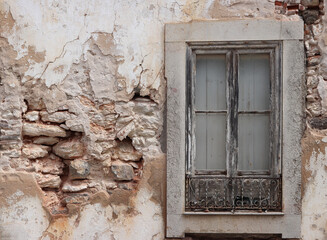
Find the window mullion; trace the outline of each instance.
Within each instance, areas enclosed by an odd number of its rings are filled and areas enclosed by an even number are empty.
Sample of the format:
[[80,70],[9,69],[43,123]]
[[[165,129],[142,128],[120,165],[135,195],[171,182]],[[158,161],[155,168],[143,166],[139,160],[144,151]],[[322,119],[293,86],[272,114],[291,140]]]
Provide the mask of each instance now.
[[227,86],[226,90],[227,102],[227,143],[226,147],[227,157],[227,177],[231,177],[236,175],[237,163],[237,117],[238,99],[237,76],[237,62],[236,55],[234,51],[230,51],[227,55],[227,62],[228,62],[226,71],[227,79]]
[[233,51],[233,98],[232,105],[233,103],[232,110],[232,125],[231,123],[232,129],[233,142],[232,149],[232,154],[233,152],[232,159],[232,167],[233,165],[232,172],[232,176],[236,176],[237,175],[238,155],[238,101],[239,96],[238,81],[238,66],[239,60],[238,58],[239,56],[237,51]]

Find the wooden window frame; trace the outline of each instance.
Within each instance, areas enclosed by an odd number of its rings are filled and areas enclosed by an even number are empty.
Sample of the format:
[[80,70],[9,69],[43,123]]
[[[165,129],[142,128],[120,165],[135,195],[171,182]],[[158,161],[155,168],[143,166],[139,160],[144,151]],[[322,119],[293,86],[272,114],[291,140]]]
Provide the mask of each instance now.
[[[280,73],[281,63],[281,43],[278,41],[264,42],[253,41],[249,42],[205,43],[188,43],[186,61],[187,59],[186,72],[186,97],[187,101],[186,108],[186,159],[186,200],[185,211],[232,211],[239,210],[262,211],[281,211],[282,203],[281,180],[281,159],[280,140],[281,132],[280,127],[281,77]],[[256,170],[250,171],[238,170],[237,166],[238,162],[238,116],[240,112],[238,109],[238,66],[240,54],[258,54],[261,53],[269,53],[270,67],[270,149],[269,155],[270,166],[268,171],[260,171]],[[223,113],[227,113],[226,150],[226,171],[214,170],[198,170],[194,169],[196,141],[195,136],[195,129],[196,127],[195,116],[198,111],[195,108],[196,56],[202,54],[208,55],[213,54],[225,54],[226,58],[226,96],[227,110],[205,111],[203,112]],[[219,188],[214,192],[207,188],[213,188],[217,187],[217,183],[224,186],[223,190]],[[254,111],[255,113],[260,114],[260,111]],[[271,186],[276,184],[276,188]]]
[[[249,42],[209,43],[188,43],[187,52],[186,88],[187,90],[186,96],[187,100],[186,111],[186,159],[186,174],[205,175],[226,175],[227,177],[236,176],[259,175],[278,177],[281,175],[281,130],[280,124],[281,88],[281,42],[277,41],[265,42],[255,41]],[[238,90],[238,55],[247,53],[269,53],[270,57],[270,84],[271,82],[270,99],[271,106],[270,115],[270,169],[267,171],[237,171],[237,150],[238,146],[237,127],[237,115],[239,115],[237,94]],[[227,106],[227,111],[204,111],[207,113],[211,112],[216,113],[227,113],[227,122],[226,141],[231,142],[226,147],[226,171],[212,170],[199,170],[193,169],[195,157],[195,112],[203,112],[195,110],[195,89],[196,67],[196,56],[203,54],[226,54],[226,74],[227,82],[226,86]],[[253,111],[260,114],[263,111]]]

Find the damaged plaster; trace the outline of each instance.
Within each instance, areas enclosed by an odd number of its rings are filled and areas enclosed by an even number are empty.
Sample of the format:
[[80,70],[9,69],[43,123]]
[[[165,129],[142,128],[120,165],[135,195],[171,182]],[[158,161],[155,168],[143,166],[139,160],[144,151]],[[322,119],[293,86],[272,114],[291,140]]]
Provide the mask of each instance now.
[[[165,238],[165,156],[161,144],[164,126],[166,94],[166,84],[164,76],[164,23],[219,19],[250,19],[275,18],[290,21],[298,17],[293,5],[301,1],[289,1],[289,10],[272,0],[169,0],[129,1],[111,0],[82,1],[2,0],[0,4],[0,162],[0,238],[8,240],[33,239],[49,240],[94,239],[147,239],[160,240]],[[318,19],[308,16],[313,22],[307,30],[306,46],[308,53],[307,86],[308,90],[306,111],[308,128],[303,139],[303,166],[302,235],[305,240],[326,238],[325,193],[324,188],[326,175],[325,130],[310,125],[313,120],[323,127],[326,114],[326,41],[325,20],[322,16],[322,1],[317,5],[310,7],[319,12]]]

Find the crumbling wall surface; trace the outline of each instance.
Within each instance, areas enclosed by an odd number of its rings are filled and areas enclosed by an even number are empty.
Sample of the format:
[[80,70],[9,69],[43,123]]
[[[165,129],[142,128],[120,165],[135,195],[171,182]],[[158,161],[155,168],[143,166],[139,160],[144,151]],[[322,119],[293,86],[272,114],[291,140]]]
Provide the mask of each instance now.
[[305,45],[307,56],[307,65],[306,82],[307,86],[306,107],[307,114],[306,123],[306,129],[302,141],[302,184],[302,233],[303,239],[327,239],[327,209],[326,202],[327,190],[326,186],[327,172],[327,157],[326,153],[327,131],[327,63],[327,34],[326,29],[327,23],[325,14],[326,10],[322,11],[322,4],[326,5],[326,1],[320,1],[320,10],[317,8],[319,1],[304,1],[309,4],[307,15],[303,15],[306,24],[305,29]]
[[[271,0],[159,0],[136,1],[132,0],[80,1],[2,0],[0,4],[0,173],[0,239],[84,240],[107,239],[119,240],[134,239],[164,239],[165,157],[160,144],[164,120],[165,94],[166,85],[164,77],[164,24],[170,22],[186,22],[194,20],[248,18],[275,18],[289,20],[298,17],[293,5],[286,13],[283,5]],[[325,35],[321,19],[314,19],[316,11],[307,17],[312,20],[306,43],[313,53],[310,57],[313,78],[308,77],[308,129],[303,141],[305,184],[303,190],[303,239],[323,239],[326,226],[324,185],[325,169],[324,139],[325,119],[327,108],[324,69]]]

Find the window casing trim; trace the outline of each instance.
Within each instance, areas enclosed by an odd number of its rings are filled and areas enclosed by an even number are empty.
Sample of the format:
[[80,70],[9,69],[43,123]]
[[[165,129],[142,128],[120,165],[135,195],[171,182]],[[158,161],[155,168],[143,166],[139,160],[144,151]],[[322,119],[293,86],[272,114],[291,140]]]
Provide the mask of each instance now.
[[[252,233],[261,234],[268,233],[281,234],[283,238],[301,238],[301,142],[304,126],[303,122],[305,98],[304,69],[303,21],[300,19],[292,21],[282,21],[273,19],[245,20],[202,21],[189,23],[165,24],[165,75],[167,82],[167,203],[166,237],[177,238],[183,238],[186,233]],[[225,43],[229,41],[280,41],[282,46],[281,57],[281,75],[282,87],[281,95],[283,100],[281,104],[282,122],[281,129],[283,133],[281,137],[283,144],[281,148],[283,159],[282,177],[283,203],[282,213],[252,213],[248,215],[245,211],[238,218],[239,213],[215,213],[204,215],[206,213],[185,213],[185,174],[186,158],[185,154],[186,104],[186,53],[188,44],[202,42]]]

